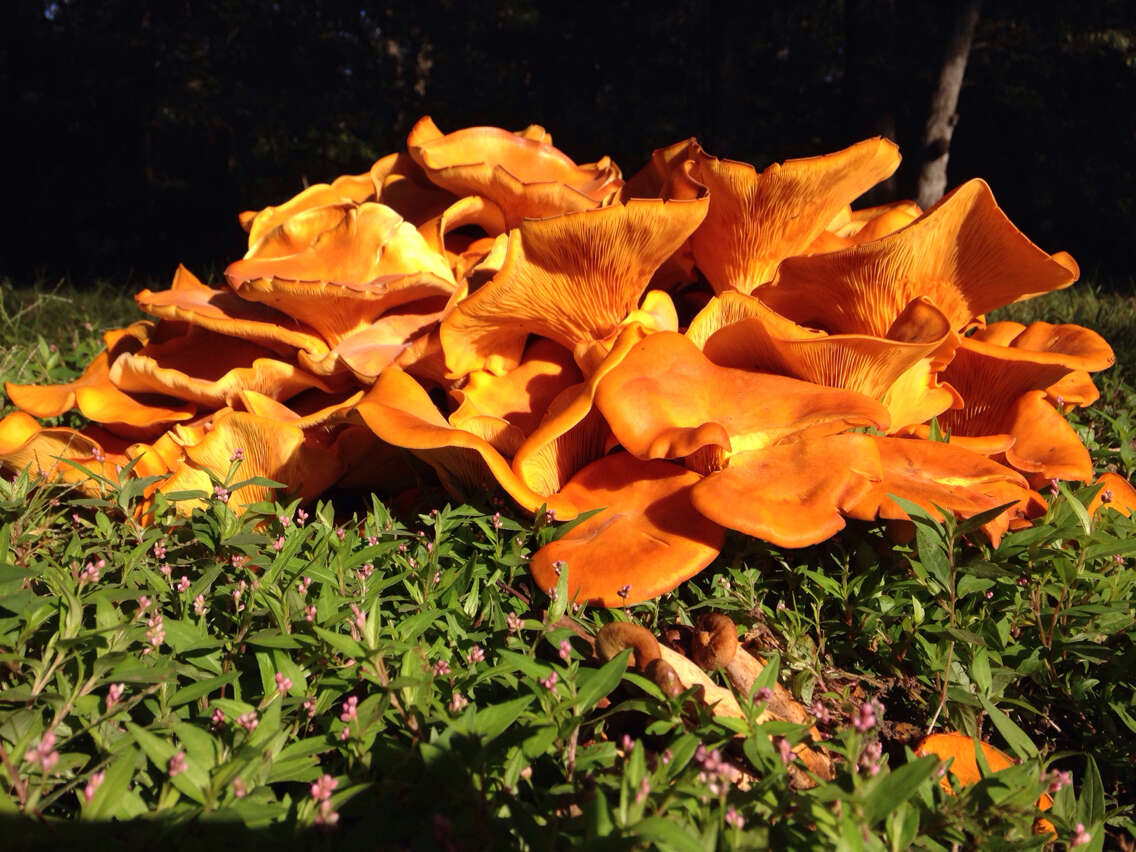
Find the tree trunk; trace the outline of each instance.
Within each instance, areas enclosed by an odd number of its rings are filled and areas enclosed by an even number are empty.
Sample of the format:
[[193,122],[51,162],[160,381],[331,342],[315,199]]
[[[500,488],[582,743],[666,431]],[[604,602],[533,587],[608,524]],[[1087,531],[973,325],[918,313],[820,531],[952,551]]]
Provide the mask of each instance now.
[[950,142],[959,117],[957,111],[959,95],[974,34],[980,14],[981,0],[956,0],[952,26],[923,134],[921,153],[921,165],[916,188],[916,202],[925,209],[939,200],[945,192],[947,184],[947,166]]

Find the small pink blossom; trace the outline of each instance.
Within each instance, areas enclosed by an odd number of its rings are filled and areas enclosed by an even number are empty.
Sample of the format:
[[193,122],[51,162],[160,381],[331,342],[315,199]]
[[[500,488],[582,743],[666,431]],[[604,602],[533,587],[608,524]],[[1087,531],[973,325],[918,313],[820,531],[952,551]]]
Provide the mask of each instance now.
[[239,447],[234,449],[233,453],[230,456],[230,463],[234,463],[244,459],[244,449]]
[[861,733],[867,732],[877,725],[878,721],[877,715],[882,715],[883,711],[883,706],[875,699],[862,703],[852,718],[852,724],[855,730]]
[[725,822],[732,827],[739,830],[744,827],[744,819],[738,811],[735,808],[731,807],[725,813],[724,818]]
[[206,610],[206,602],[203,594],[198,594],[194,599],[194,611],[196,615],[201,616],[205,614]]
[[100,569],[94,564],[88,562],[80,573],[78,578],[80,585],[97,582],[100,578]]
[[333,809],[330,800],[320,802],[314,821],[316,825],[333,826],[339,821],[339,813]]
[[509,633],[514,633],[522,629],[523,625],[523,620],[511,611],[506,618],[506,625]]
[[191,585],[191,582],[187,576],[183,575],[179,580],[176,586],[176,590],[180,593],[188,591]]
[[500,512],[496,512],[492,517],[491,523],[494,529],[495,530],[499,531],[502,525],[501,514]]
[[443,677],[449,675],[451,672],[451,668],[447,661],[439,659],[433,665],[433,673],[435,677]]
[[448,706],[451,713],[457,713],[464,709],[469,703],[467,699],[459,691],[455,691],[451,698]]
[[571,644],[568,639],[564,638],[559,644],[558,654],[563,661],[567,662],[571,659],[572,653],[572,649]]
[[317,613],[317,606],[313,604],[308,606],[304,610],[305,616],[305,620],[309,622],[313,622],[315,618]]
[[1083,823],[1077,823],[1075,827],[1075,831],[1069,842],[1070,848],[1088,844],[1092,839],[1091,833],[1087,831]]
[[101,785],[105,777],[105,772],[100,771],[92,774],[83,789],[83,797],[86,802],[90,803],[98,789]]
[[284,515],[278,515],[278,521],[283,528],[287,528],[291,526],[291,520],[288,516]]
[[361,631],[365,629],[366,625],[366,617],[358,605],[352,603],[351,608],[353,616],[352,622],[357,629]]
[[53,731],[49,730],[43,734],[39,743],[31,749],[26,752],[24,758],[26,762],[39,765],[45,773],[50,771],[59,760],[59,754],[55,749],[56,736]]
[[255,730],[259,723],[258,714],[254,711],[248,711],[238,716],[236,720],[237,724],[246,729],[250,734]]
[[473,645],[468,652],[467,657],[469,664],[473,665],[484,661],[485,657],[484,650],[478,645]]
[[322,777],[315,782],[311,784],[310,789],[311,798],[316,801],[320,802],[329,800],[333,792],[338,787],[338,780],[332,776],[325,773]]
[[281,693],[287,693],[292,688],[293,684],[292,680],[288,677],[278,671],[275,675],[275,681],[277,690]]
[[542,686],[549,690],[554,690],[558,681],[558,674],[554,669],[548,676],[539,680]]
[[314,698],[308,697],[303,700],[302,707],[310,718],[314,717],[316,710],[316,702]]
[[116,683],[109,686],[106,701],[106,711],[109,715],[121,699],[125,690],[125,683]]
[[1072,784],[1072,776],[1070,772],[1066,771],[1056,771],[1050,776],[1051,780],[1046,791],[1051,794],[1056,794],[1064,787]]
[[161,560],[165,559],[167,552],[167,548],[166,541],[163,539],[155,543],[153,547],[153,554],[156,559]]
[[632,586],[629,582],[620,587],[617,591],[617,595],[622,598],[626,601],[629,598]]
[[755,700],[761,702],[768,702],[772,696],[772,690],[768,687],[760,687],[755,694]]
[[304,526],[309,516],[307,512],[301,508],[297,510],[296,519],[297,517],[297,524],[302,527]]
[[141,595],[138,600],[139,608],[139,613],[148,608],[151,604],[151,599],[146,595]]
[[643,802],[647,797],[651,790],[650,782],[648,777],[644,776],[641,780],[640,784],[635,796],[635,803],[638,804]]
[[339,737],[340,741],[344,742],[351,738],[351,730],[350,725],[346,725],[340,732]]
[[225,722],[225,713],[219,708],[215,707],[211,716],[211,722],[214,728],[220,727]]
[[788,765],[792,763],[794,759],[794,755],[791,744],[785,737],[774,737],[775,743],[778,750],[779,756],[783,764]]
[[179,751],[168,761],[167,768],[168,774],[171,779],[185,771],[186,767],[186,757],[184,751]]
[[278,552],[282,551],[285,545],[285,535],[279,535],[274,541],[272,545],[274,551]]
[[831,720],[831,715],[827,707],[819,699],[814,701],[810,708],[810,712],[818,723],[823,724],[828,724]]
[[247,786],[244,780],[239,777],[233,779],[232,786],[234,796],[239,799],[248,794]]
[[374,565],[370,561],[362,565],[358,572],[361,579],[365,580],[371,577],[374,571]]
[[164,563],[159,564],[158,569],[161,574],[168,579],[171,577],[171,567],[168,563]]
[[306,595],[312,582],[312,577],[305,576],[301,580],[297,582],[297,591],[302,595]]
[[349,723],[357,718],[358,698],[353,695],[345,699],[339,718],[342,722]]
[[223,503],[228,501],[230,495],[228,489],[220,485],[214,486],[214,495],[217,500]]

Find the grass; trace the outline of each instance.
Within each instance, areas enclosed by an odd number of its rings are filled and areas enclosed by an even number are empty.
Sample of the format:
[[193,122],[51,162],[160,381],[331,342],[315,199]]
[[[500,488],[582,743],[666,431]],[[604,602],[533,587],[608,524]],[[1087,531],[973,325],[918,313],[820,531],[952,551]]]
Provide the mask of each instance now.
[[[1034,832],[1039,794],[1055,790],[1049,818],[1063,847],[1083,828],[1089,850],[1135,844],[1136,682],[1136,523],[1111,512],[1090,523],[1082,506],[1090,491],[1061,489],[1035,527],[1007,535],[997,549],[966,539],[967,526],[920,519],[911,545],[895,545],[878,525],[855,524],[826,544],[792,552],[734,535],[718,560],[698,577],[655,602],[625,609],[573,611],[531,587],[526,558],[557,531],[492,503],[454,507],[432,492],[416,506],[334,498],[302,512],[297,505],[260,505],[238,519],[220,499],[187,519],[160,503],[152,526],[133,520],[139,489],[112,484],[96,499],[6,476],[0,485],[0,828],[7,848],[80,840],[88,846],[229,843],[301,847],[681,849],[746,848],[1041,848],[1054,838]],[[798,790],[771,737],[799,741],[805,727],[781,722],[725,721],[625,670],[625,656],[600,666],[583,637],[613,619],[633,619],[653,629],[692,621],[704,611],[724,612],[745,629],[769,662],[759,686],[778,679],[815,712],[839,766],[835,780]],[[70,378],[99,350],[98,331],[135,318],[130,301],[107,289],[90,294],[3,289],[0,370],[9,382]],[[979,735],[1020,759],[1020,764],[949,796],[940,789],[935,760],[915,758],[911,748],[931,725]],[[1117,376],[1101,380],[1103,400],[1077,422],[1099,465],[1132,474],[1134,353],[1120,348]],[[1077,319],[1123,342],[1134,315],[1131,298],[1081,289],[1012,308],[1014,318]],[[746,772],[745,785],[726,780],[699,745]],[[853,723],[872,701],[881,709],[870,728]],[[241,479],[238,460],[226,482]]]

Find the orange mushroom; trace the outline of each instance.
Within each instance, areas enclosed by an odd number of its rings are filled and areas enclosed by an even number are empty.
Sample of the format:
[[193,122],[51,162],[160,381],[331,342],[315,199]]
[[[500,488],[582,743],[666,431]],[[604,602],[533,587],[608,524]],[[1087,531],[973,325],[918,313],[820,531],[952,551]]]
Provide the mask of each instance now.
[[459,377],[479,368],[501,373],[517,365],[528,333],[550,338],[573,352],[579,365],[588,373],[602,359],[621,323],[636,309],[654,271],[692,233],[706,213],[706,197],[690,200],[631,199],[628,203],[545,219],[525,221],[509,237],[506,261],[495,278],[457,306],[441,325],[441,339],[451,377]]
[[619,442],[632,454],[641,458],[684,458],[707,446],[722,454],[764,448],[793,437],[831,435],[857,426],[887,427],[888,414],[879,403],[852,391],[827,388],[787,377],[716,366],[683,335],[660,331],[641,340],[599,384],[596,402]]
[[[981,749],[985,761],[991,772],[995,773],[1015,765],[1015,761],[1007,754],[985,742],[959,732],[946,732],[928,735],[913,750],[918,757],[933,755],[945,762],[950,760],[949,769],[963,787],[978,783],[983,778],[976,755],[976,747]],[[1038,809],[1044,811],[1052,807],[1053,799],[1044,792],[1037,802]],[[955,791],[946,775],[940,779],[940,786],[947,795],[954,795]],[[1052,825],[1043,820],[1048,825],[1046,832],[1053,832]]]
[[369,172],[360,175],[342,176],[336,179],[330,184],[321,183],[311,185],[281,205],[266,207],[259,211],[247,211],[239,215],[240,224],[249,234],[248,241],[250,248],[267,233],[304,210],[338,204],[358,204],[376,197],[376,188]]
[[1131,517],[1136,508],[1136,491],[1126,478],[1114,472],[1105,472],[1092,484],[1101,486],[1086,508],[1092,516],[1096,517],[1100,513],[1107,511],[1112,511]]
[[556,589],[560,573],[567,572],[567,593],[570,601],[610,606],[639,603],[665,593],[708,566],[720,551],[724,536],[724,528],[694,511],[690,501],[690,488],[700,479],[699,475],[672,463],[658,460],[643,462],[626,453],[616,453],[596,461],[581,470],[563,487],[560,496],[582,510],[603,509],[541,549],[532,557],[531,568],[537,585],[546,590]]
[[888,236],[833,253],[789,258],[782,263],[773,282],[761,289],[759,297],[775,311],[802,324],[836,333],[864,333],[883,337],[913,298],[926,297],[947,317],[953,330],[962,331],[975,317],[1016,300],[1068,286],[1078,277],[1070,258],[1051,257],[1028,240],[999,209],[987,184],[975,178],[953,191],[913,223]]
[[490,199],[500,207],[508,227],[516,227],[524,218],[540,218],[593,208],[614,202],[623,183],[618,167],[607,157],[594,164],[578,165],[553,145],[542,128],[515,133],[492,127],[470,127],[444,135],[427,115],[419,120],[409,134],[407,144],[410,155],[432,182],[460,196],[477,195]]
[[706,220],[691,238],[694,260],[716,292],[732,289],[748,293],[769,281],[782,260],[802,253],[818,237],[840,209],[892,173],[899,164],[898,148],[891,142],[878,136],[829,155],[776,162],[760,173],[750,164],[711,157],[692,138],[671,162],[694,161],[693,177],[709,189],[711,201]]

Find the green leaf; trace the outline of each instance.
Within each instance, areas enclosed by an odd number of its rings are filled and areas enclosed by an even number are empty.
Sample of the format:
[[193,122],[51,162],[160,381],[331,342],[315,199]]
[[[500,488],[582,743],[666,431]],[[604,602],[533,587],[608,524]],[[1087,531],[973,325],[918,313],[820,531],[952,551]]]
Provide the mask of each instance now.
[[1057,486],[1059,491],[1064,497],[1068,506],[1072,510],[1084,531],[1085,535],[1091,535],[1092,529],[1092,521],[1083,503],[1072,493],[1064,482],[1058,481]]
[[578,674],[576,712],[582,716],[591,710],[602,698],[606,696],[617,686],[626,670],[632,649],[626,649],[598,669],[582,669]]
[[91,801],[83,810],[83,818],[101,821],[120,816],[118,810],[122,796],[126,792],[133,777],[135,766],[139,753],[133,746],[129,746],[106,768],[103,781],[96,791]]
[[473,729],[488,741],[492,740],[502,733],[517,720],[520,715],[534,699],[533,695],[528,695],[499,704],[487,706],[478,710],[474,718]]
[[682,852],[705,852],[701,837],[692,833],[692,829],[676,821],[663,817],[650,817],[635,824],[631,829],[634,834],[666,850],[673,849]]
[[169,708],[175,708],[205,696],[228,684],[237,680],[240,674],[237,670],[227,674],[202,680],[188,685],[177,690],[169,701]]
[[869,826],[873,826],[890,814],[914,795],[923,781],[934,773],[938,764],[938,758],[932,755],[910,761],[881,777],[864,802],[864,816]]
[[1091,755],[1087,755],[1084,777],[1076,808],[1077,820],[1087,826],[1102,823],[1105,816],[1104,793],[1102,780],[1095,761]]
[[[163,773],[168,772],[169,763],[178,751],[176,747],[133,722],[127,722],[126,725],[135,741],[142,749],[153,764]],[[181,792],[199,804],[205,804],[204,788],[209,785],[208,773],[194,760],[187,755],[185,771],[173,777],[170,782]]]
[[978,698],[991,721],[1006,741],[1012,750],[1021,758],[1026,759],[1038,757],[1038,750],[1024,731],[981,693]]

